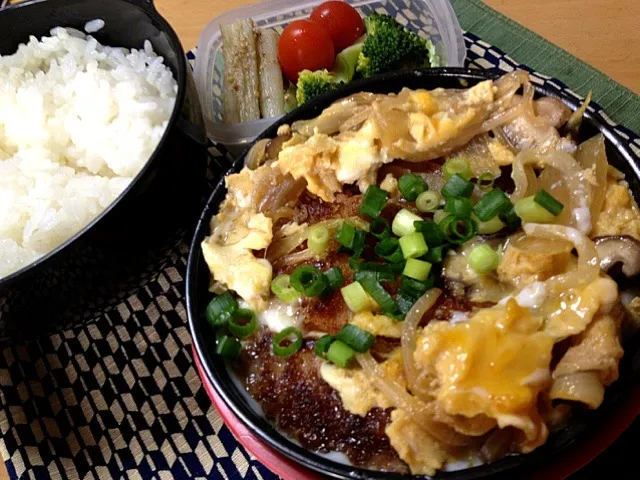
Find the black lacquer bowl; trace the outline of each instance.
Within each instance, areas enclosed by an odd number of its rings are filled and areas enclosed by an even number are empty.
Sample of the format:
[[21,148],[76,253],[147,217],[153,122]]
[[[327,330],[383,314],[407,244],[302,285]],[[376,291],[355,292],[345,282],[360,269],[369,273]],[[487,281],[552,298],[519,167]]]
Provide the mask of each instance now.
[[93,35],[102,43],[107,45],[141,49],[146,38],[151,42],[156,53],[164,57],[179,85],[176,104],[165,133],[147,164],[117,200],[78,234],[50,253],[15,273],[0,280],[0,337],[32,336],[93,318],[137,287],[157,271],[174,245],[192,228],[201,207],[200,200],[206,184],[206,135],[195,86],[180,43],[174,31],[148,0],[32,0],[3,9],[0,13],[0,54],[11,54],[32,35],[39,37],[49,34],[50,29],[57,26],[72,27],[82,30],[88,20],[103,19],[105,27]]
[[[246,393],[240,391],[227,364],[213,352],[214,334],[204,319],[203,312],[212,295],[208,292],[209,272],[199,244],[209,233],[209,221],[216,212],[226,193],[224,182],[220,181],[209,200],[201,217],[192,243],[187,272],[187,303],[189,322],[195,349],[208,381],[231,410],[256,436],[282,454],[327,477],[343,479],[375,479],[384,480],[418,478],[410,475],[377,472],[335,462],[303,448],[276,430],[273,425],[254,409],[247,400]],[[545,445],[526,455],[510,456],[490,464],[455,472],[440,472],[434,477],[439,479],[518,478],[560,458],[572,444],[588,437],[613,416],[640,378],[640,346],[637,339],[631,339],[625,347],[625,354],[622,360],[620,378],[607,391],[604,403],[596,411],[574,417],[568,427],[551,435]],[[393,73],[352,83],[339,91],[315,99],[280,120],[261,135],[258,139],[275,137],[278,126],[298,120],[312,118],[337,99],[361,91],[381,93],[398,92],[402,87],[434,89],[438,87],[451,88],[472,85],[489,78],[496,78],[499,74],[485,71],[458,69],[433,69],[428,71],[413,71]],[[625,173],[636,199],[640,199],[640,172],[638,160],[602,118],[587,111],[582,129],[582,141],[600,132],[606,137],[608,159],[610,163]],[[577,100],[536,86],[537,94],[558,97],[575,111],[579,106]],[[242,169],[244,158],[240,157],[229,172],[237,172]]]

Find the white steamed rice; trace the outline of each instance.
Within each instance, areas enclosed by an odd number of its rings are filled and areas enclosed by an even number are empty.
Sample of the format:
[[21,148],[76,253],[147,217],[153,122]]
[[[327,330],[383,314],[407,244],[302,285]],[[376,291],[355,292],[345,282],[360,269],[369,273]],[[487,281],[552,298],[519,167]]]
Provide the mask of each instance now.
[[178,87],[171,71],[153,51],[148,40],[142,50],[107,47],[76,30],[57,27],[39,41],[34,36],[14,54],[0,57],[0,279],[52,250],[79,231],[114,201],[146,163],[164,132],[173,109]]

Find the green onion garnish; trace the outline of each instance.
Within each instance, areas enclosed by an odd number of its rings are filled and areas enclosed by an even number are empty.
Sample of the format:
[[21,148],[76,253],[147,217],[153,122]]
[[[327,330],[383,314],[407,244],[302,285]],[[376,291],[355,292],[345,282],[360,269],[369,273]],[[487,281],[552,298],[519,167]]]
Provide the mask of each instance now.
[[396,235],[400,237],[410,234],[415,232],[414,222],[423,220],[422,218],[406,209],[401,209],[396,215],[392,223],[392,232]]
[[422,234],[428,247],[430,248],[438,246],[444,243],[445,239],[440,229],[436,223],[432,221],[422,221],[414,223],[417,232],[423,233]]
[[483,196],[477,203],[474,208],[474,213],[481,221],[486,222],[492,219],[502,213],[507,211],[510,207],[511,203],[509,198],[501,189],[495,188]]
[[480,188],[479,189],[486,192],[492,190],[495,180],[494,174],[491,172],[483,172],[477,179],[476,185]]
[[240,342],[236,338],[227,335],[223,335],[218,338],[216,346],[216,353],[221,356],[226,358],[233,359],[237,358],[241,350],[242,346]]
[[205,316],[208,322],[212,327],[216,328],[224,326],[227,324],[231,317],[238,310],[238,303],[228,290],[212,299],[207,306],[205,312]]
[[308,297],[316,297],[321,295],[327,287],[328,283],[326,276],[317,268],[309,265],[299,265],[293,272],[290,277],[291,286],[298,292],[303,294]]
[[429,276],[432,267],[431,263],[413,258],[407,260],[405,267],[403,271],[403,275],[410,278],[421,281],[426,281]]
[[535,201],[533,196],[528,196],[516,201],[515,206],[515,212],[522,221],[528,223],[550,223],[556,218],[551,212],[537,203]]
[[428,251],[423,258],[427,261],[433,264],[437,264],[442,262],[448,247],[445,245],[439,245],[441,246],[430,247]]
[[413,299],[414,302],[423,294],[429,289],[433,288],[433,275],[424,281],[421,281],[407,277],[403,277],[402,280],[401,285],[398,292],[406,297]]
[[494,270],[498,267],[500,260],[500,255],[487,244],[482,244],[474,247],[469,254],[469,265],[477,274],[486,274]]
[[325,335],[317,340],[315,344],[314,351],[316,355],[326,360],[328,350],[331,344],[335,341],[335,337],[330,335]]
[[470,182],[458,174],[453,174],[448,180],[442,188],[441,193],[446,197],[469,197],[473,194],[474,185]]
[[444,207],[444,211],[450,213],[455,216],[459,218],[468,218],[470,215],[473,208],[473,202],[468,198],[463,197],[459,198],[451,198],[450,196],[447,200]]
[[328,288],[332,291],[339,289],[343,285],[345,280],[342,271],[337,267],[332,267],[324,274],[328,284]]
[[347,367],[354,358],[356,353],[352,348],[340,341],[336,340],[330,344],[329,348],[327,352],[326,358],[333,363],[343,368]]
[[475,222],[469,218],[460,219],[452,215],[443,220],[439,226],[448,242],[455,244],[461,244],[469,240],[475,236],[477,232],[477,226]]
[[557,216],[563,211],[564,205],[553,197],[553,196],[543,189],[534,195],[534,200],[537,204],[541,206],[547,210],[555,216]]
[[369,233],[375,237],[376,239],[381,240],[389,237],[391,234],[389,223],[384,219],[380,218],[374,218],[370,224],[370,229]]
[[371,271],[388,275],[396,275],[400,273],[405,266],[401,263],[393,263],[361,262],[350,258],[349,263],[352,269],[356,272],[367,271]]
[[307,244],[309,249],[316,255],[322,255],[326,253],[330,237],[329,229],[324,226],[320,225],[314,225],[309,228]]
[[405,199],[412,202],[416,200],[419,195],[429,189],[423,178],[416,174],[410,173],[402,176],[398,181],[398,188]]
[[366,236],[366,232],[355,227],[347,222],[343,222],[337,230],[334,235],[335,240],[343,247],[359,255],[364,247]]
[[403,254],[400,247],[400,244],[397,238],[391,237],[380,241],[375,248],[375,253],[382,258],[391,263],[396,263],[400,262],[404,259]]
[[471,178],[473,174],[471,170],[469,162],[465,158],[461,157],[458,157],[447,160],[442,167],[443,176],[446,180],[457,174],[467,180]]
[[392,297],[379,282],[377,272],[358,272],[357,282],[362,286],[364,290],[380,307],[385,312],[393,312],[395,309],[395,303]]
[[413,306],[417,299],[412,297],[410,297],[403,293],[399,293],[395,299],[396,303],[398,306],[399,316],[403,319]]
[[519,228],[521,224],[521,219],[517,214],[515,210],[515,206],[513,204],[508,210],[500,215],[500,219],[505,223],[508,229],[513,231]]
[[421,256],[428,252],[428,248],[425,239],[420,231],[404,236],[399,239],[399,244],[405,259],[416,258]]
[[290,279],[290,275],[282,274],[273,279],[271,283],[271,290],[279,299],[285,303],[291,303],[296,300],[300,297],[299,293],[291,286]]
[[389,193],[374,185],[370,185],[367,189],[365,193],[361,204],[359,210],[361,214],[366,215],[372,218],[378,218],[383,209],[388,199],[388,194]]
[[341,341],[356,351],[356,352],[363,353],[367,352],[376,340],[376,336],[367,331],[363,330],[352,324],[345,324],[336,336],[336,340]]
[[496,233],[506,227],[505,223],[497,216],[488,221],[484,222],[480,221],[475,215],[472,215],[472,219],[477,222],[478,233],[482,235],[488,235]]
[[442,197],[438,192],[429,190],[422,193],[417,197],[416,202],[416,206],[419,211],[424,212],[434,212],[439,208]]
[[[301,347],[303,342],[302,339],[302,334],[296,327],[288,327],[275,335],[272,339],[273,350],[276,355],[282,357],[287,357],[298,351]],[[294,339],[290,339],[293,335]]]
[[348,308],[355,313],[361,312],[367,310],[371,310],[373,307],[372,301],[363,287],[359,282],[355,281],[350,284],[341,288],[341,294]]
[[447,217],[451,215],[449,213],[444,211],[445,210],[437,210],[433,215],[433,221],[437,224],[439,224]]
[[257,327],[257,321],[255,313],[251,310],[247,309],[238,309],[230,319],[228,325],[229,332],[236,337],[243,339],[252,335],[255,331]]

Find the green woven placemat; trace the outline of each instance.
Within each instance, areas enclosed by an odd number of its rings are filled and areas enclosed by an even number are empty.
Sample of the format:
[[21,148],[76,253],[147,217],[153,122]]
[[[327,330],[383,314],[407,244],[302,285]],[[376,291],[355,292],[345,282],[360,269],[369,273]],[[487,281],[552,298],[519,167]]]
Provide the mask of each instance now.
[[549,42],[542,37],[511,20],[478,0],[450,0],[463,29],[469,31],[501,49],[518,62],[526,65],[541,73],[558,78],[574,91],[584,96],[590,89],[593,93],[593,98],[603,109],[612,120],[640,134],[640,97],[583,61]]

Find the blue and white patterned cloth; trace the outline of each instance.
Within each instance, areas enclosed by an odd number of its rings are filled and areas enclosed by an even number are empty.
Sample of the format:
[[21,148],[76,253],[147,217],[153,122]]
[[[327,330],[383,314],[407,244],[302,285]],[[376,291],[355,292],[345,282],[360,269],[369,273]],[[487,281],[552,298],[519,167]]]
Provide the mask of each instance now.
[[[96,322],[24,344],[2,346],[0,358],[0,452],[12,478],[66,478],[95,479],[118,478],[189,478],[272,479],[277,478],[250,455],[233,437],[213,407],[198,377],[192,356],[183,295],[187,248],[184,244],[175,251],[162,270],[136,293]],[[465,36],[469,67],[507,71],[522,67],[503,53],[468,32]],[[640,139],[624,127],[615,127],[617,132],[640,156]],[[532,72],[534,81],[577,96],[556,80]],[[225,159],[214,149],[212,168]]]

